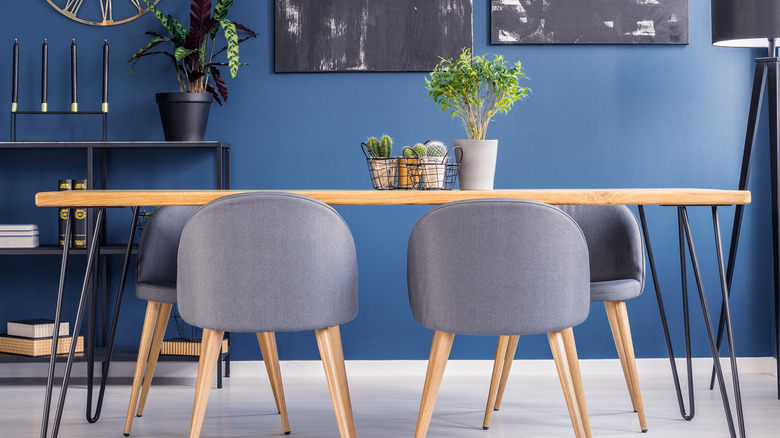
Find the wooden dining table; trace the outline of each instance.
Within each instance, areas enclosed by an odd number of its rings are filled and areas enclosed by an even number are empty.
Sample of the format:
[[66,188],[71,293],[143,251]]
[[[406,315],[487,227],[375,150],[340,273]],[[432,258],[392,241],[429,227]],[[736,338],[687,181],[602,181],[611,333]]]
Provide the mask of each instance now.
[[[416,190],[100,190],[41,192],[34,197],[38,207],[73,208],[97,208],[95,231],[90,241],[85,279],[73,332],[79,332],[86,301],[91,292],[87,284],[98,245],[105,209],[115,207],[133,207],[133,211],[122,274],[105,358],[103,363],[101,389],[98,405],[98,416],[109,368],[118,317],[134,239],[139,206],[182,206],[203,205],[218,198],[239,193],[272,191],[294,193],[310,197],[331,205],[437,205],[469,199],[508,198],[532,200],[554,205],[637,205],[652,276],[681,416],[688,421],[694,417],[693,406],[694,399],[688,313],[684,314],[689,405],[686,409],[681,388],[648,229],[644,208],[649,205],[674,207],[677,211],[681,264],[685,266],[686,251],[690,256],[713,360],[714,375],[716,376],[731,437],[745,436],[741,396],[729,304],[730,284],[722,250],[718,207],[750,204],[751,197],[750,191],[694,188],[619,188],[615,189],[516,189],[483,191],[445,190],[420,191]],[[713,328],[687,211],[688,207],[711,207],[721,288],[721,328],[725,330],[729,349],[737,421],[736,428],[719,359],[720,338]],[[67,361],[52,436],[57,434],[75,350],[75,335]],[[45,438],[47,433],[56,355],[52,351],[43,413],[41,437]],[[63,257],[54,327],[54,346],[57,341],[64,290],[64,277],[69,251],[67,245],[63,250]],[[683,271],[682,289],[684,306],[687,310],[687,281]],[[733,253],[728,271],[733,271]]]

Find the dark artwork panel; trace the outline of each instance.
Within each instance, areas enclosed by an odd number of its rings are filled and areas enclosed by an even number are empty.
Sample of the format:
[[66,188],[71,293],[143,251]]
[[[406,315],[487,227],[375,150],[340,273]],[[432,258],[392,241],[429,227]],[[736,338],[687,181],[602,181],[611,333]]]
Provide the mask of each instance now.
[[675,45],[688,44],[688,0],[491,0],[491,44],[670,44]]
[[442,57],[451,58],[459,56],[463,48],[472,48],[472,0],[275,0],[275,72],[394,71],[431,71]]

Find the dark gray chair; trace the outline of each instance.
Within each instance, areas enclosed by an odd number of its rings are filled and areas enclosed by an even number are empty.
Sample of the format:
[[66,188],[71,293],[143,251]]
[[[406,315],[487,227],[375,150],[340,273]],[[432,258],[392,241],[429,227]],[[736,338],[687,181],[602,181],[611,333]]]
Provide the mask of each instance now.
[[137,262],[136,283],[136,298],[148,301],[144,322],[124,431],[125,437],[130,434],[134,415],[142,416],[146,399],[156,366],[172,305],[176,303],[176,261],[179,242],[184,225],[190,216],[199,207],[162,207],[154,213],[145,227],[140,240]]
[[[315,330],[341,437],[355,437],[355,432],[340,336],[339,325],[351,321],[357,314],[358,273],[354,242],[349,228],[335,210],[319,201],[295,194],[266,192],[230,195],[211,202],[194,213],[185,226],[179,247],[177,287],[179,311],[186,322],[204,328],[190,436],[198,438],[203,421],[220,342],[224,331],[256,333],[266,362],[271,354],[276,364],[274,374],[278,376],[278,362],[273,332]],[[271,380],[278,407],[283,416],[283,430],[289,434],[281,377]]]
[[[585,235],[588,245],[590,265],[590,300],[594,302],[603,300],[634,411],[638,414],[641,432],[647,432],[647,427],[637,372],[634,352],[625,300],[636,298],[643,291],[645,276],[645,264],[643,243],[638,222],[628,207],[621,205],[595,206],[591,205],[558,206],[576,221]],[[493,409],[498,411],[518,341],[517,337],[511,337],[509,343],[501,374],[497,398]],[[491,406],[487,406],[486,416],[488,420]]]
[[[552,206],[530,201],[503,199],[485,199],[450,203],[432,210],[419,220],[413,229],[409,240],[407,276],[411,309],[416,320],[425,327],[435,330],[415,436],[419,438],[426,436],[436,398],[455,333],[461,334],[501,336],[496,370],[500,370],[510,335],[547,333],[576,436],[581,437],[590,434],[572,328],[585,320],[589,311],[589,273],[587,244],[581,230],[569,216]],[[487,406],[493,406],[497,388],[492,384]]]

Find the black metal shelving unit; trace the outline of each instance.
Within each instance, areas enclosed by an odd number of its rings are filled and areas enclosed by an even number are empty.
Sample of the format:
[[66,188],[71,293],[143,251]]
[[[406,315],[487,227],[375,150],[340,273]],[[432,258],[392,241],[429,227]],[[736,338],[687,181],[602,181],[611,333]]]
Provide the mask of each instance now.
[[[229,189],[229,144],[215,141],[184,141],[178,142],[156,141],[107,141],[107,112],[69,112],[55,111],[47,112],[19,111],[11,113],[11,142],[0,142],[0,150],[79,150],[85,152],[87,189],[107,189],[109,185],[108,156],[110,150],[123,149],[146,149],[150,150],[179,149],[214,149],[215,159],[216,189]],[[110,360],[136,361],[137,349],[117,348],[113,353],[107,352],[108,324],[107,291],[108,285],[107,256],[137,254],[137,246],[133,246],[128,254],[128,245],[106,244],[108,224],[103,220],[98,239],[98,261],[91,269],[91,279],[88,285],[90,291],[87,303],[87,334],[85,338],[85,351],[74,356],[75,361],[88,363],[88,384],[87,421],[96,422],[100,413]],[[50,116],[101,116],[102,126],[102,141],[16,141],[16,120],[19,115]],[[34,248],[0,248],[0,256],[63,255],[63,249],[53,244],[44,244]],[[95,362],[101,362],[103,366],[100,395],[95,416],[91,415],[91,399],[93,384],[91,371]],[[49,362],[52,356],[32,357],[0,353],[0,362]],[[100,341],[96,342],[97,314],[97,293],[99,289],[101,298],[101,318],[102,335]],[[97,213],[97,209],[88,209],[88,236],[94,236]],[[193,361],[199,358],[186,356],[161,356],[159,360]],[[70,248],[68,253],[79,256],[87,255],[90,250]],[[229,377],[229,352],[220,358],[226,360],[225,374]],[[67,360],[67,355],[57,355],[56,362]],[[113,315],[114,320],[119,312],[118,302]],[[47,394],[47,407],[51,402]]]

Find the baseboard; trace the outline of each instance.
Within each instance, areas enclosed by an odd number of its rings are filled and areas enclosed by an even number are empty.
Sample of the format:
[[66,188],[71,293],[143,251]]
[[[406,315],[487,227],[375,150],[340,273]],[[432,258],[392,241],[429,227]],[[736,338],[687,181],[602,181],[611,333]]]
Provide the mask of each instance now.
[[[348,375],[353,377],[366,376],[424,376],[427,368],[427,360],[379,360],[375,361],[347,360],[346,365]],[[48,363],[0,363],[0,380],[20,378],[33,379],[48,375]],[[449,360],[445,374],[454,376],[489,375],[492,370],[492,360]],[[158,363],[154,377],[175,378],[195,378],[197,371],[197,362],[181,362],[165,361]],[[747,357],[738,359],[738,366],[740,374],[765,374],[776,375],[776,359],[772,357]],[[281,371],[286,377],[303,376],[319,376],[324,374],[321,361],[281,361]],[[615,359],[580,360],[580,367],[583,375],[609,375],[622,373],[619,361]],[[550,360],[515,360],[513,370],[527,375],[556,376],[554,361]],[[231,377],[255,377],[265,375],[265,368],[262,361],[232,361],[231,366]],[[671,368],[668,358],[637,359],[637,367],[640,375],[670,374]],[[135,362],[116,362],[111,364],[110,378],[133,378]],[[709,375],[712,362],[710,358],[693,358],[694,374]],[[86,363],[77,363],[73,365],[72,378],[86,378]],[[724,372],[728,373],[731,369],[728,358],[722,358],[721,361]],[[65,363],[57,363],[56,375],[61,376],[65,367]],[[678,370],[683,374],[685,369],[684,358],[677,361]],[[96,367],[95,375],[99,376],[99,363]]]

